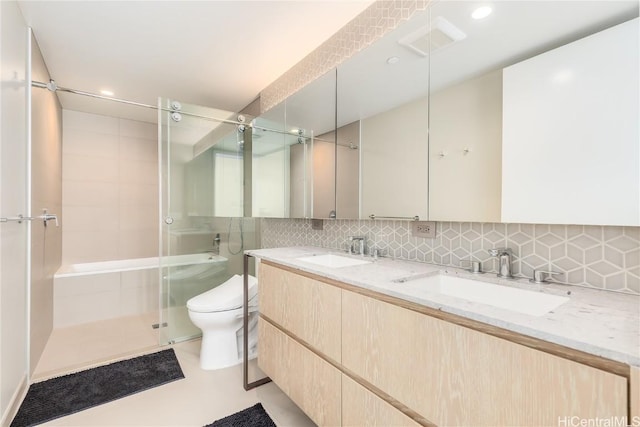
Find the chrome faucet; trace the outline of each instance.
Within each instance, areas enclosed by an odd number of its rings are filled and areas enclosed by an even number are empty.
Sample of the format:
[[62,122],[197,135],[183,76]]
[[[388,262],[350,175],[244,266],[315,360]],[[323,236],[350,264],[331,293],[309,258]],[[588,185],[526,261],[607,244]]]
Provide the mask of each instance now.
[[512,258],[512,250],[509,248],[496,248],[494,249],[489,249],[488,251],[490,255],[499,259],[499,264],[497,276],[505,278],[512,278],[511,268]]
[[366,247],[365,242],[366,238],[362,236],[350,236],[349,238],[348,253],[351,254],[365,255],[366,251]]
[[221,254],[220,253],[220,244],[221,242],[220,233],[216,233],[214,236],[212,243],[212,249],[211,249],[207,251],[211,256],[213,259],[213,256]]

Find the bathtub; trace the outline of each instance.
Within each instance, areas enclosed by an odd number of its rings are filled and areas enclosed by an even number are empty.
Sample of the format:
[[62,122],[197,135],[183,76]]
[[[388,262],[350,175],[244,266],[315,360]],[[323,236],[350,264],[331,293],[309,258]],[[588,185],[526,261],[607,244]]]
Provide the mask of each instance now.
[[[184,304],[188,298],[209,289],[219,282],[218,277],[227,273],[227,259],[221,256],[205,254],[178,255],[160,258],[156,257],[75,264],[62,266],[54,276],[54,328],[66,327],[91,322],[129,316],[138,316],[159,311],[160,292],[163,292],[163,297],[169,295],[168,300],[177,305]],[[165,282],[161,290],[159,268],[163,266],[163,278],[167,277],[166,267],[170,268],[170,285]],[[173,288],[167,295],[168,285]]]

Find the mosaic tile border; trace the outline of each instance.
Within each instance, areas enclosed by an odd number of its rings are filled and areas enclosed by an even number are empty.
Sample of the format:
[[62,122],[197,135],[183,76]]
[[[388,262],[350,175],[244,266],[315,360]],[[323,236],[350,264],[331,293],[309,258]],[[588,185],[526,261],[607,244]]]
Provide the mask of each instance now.
[[309,83],[327,72],[397,27],[400,23],[411,18],[415,12],[425,10],[432,0],[378,0],[342,28],[326,41],[263,90],[260,95],[260,112],[264,113]]
[[589,226],[573,225],[552,225],[437,222],[435,240],[411,237],[410,222],[404,221],[341,220],[324,221],[324,231],[311,230],[311,220],[287,219],[262,219],[262,247],[315,246],[345,250],[348,236],[357,235],[367,236],[368,245],[380,248],[385,255],[393,258],[458,267],[467,267],[463,260],[480,260],[484,272],[497,273],[497,259],[489,257],[487,249],[508,246],[514,251],[513,272],[517,277],[531,277],[534,269],[544,268],[562,273],[554,281],[609,290],[640,294],[640,227]]

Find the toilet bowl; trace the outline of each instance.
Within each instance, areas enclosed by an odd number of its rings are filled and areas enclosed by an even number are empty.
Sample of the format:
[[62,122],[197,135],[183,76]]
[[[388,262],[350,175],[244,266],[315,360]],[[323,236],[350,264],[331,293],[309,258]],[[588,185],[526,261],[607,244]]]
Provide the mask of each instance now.
[[[243,327],[243,276],[235,275],[227,281],[216,287],[190,299],[186,303],[189,317],[194,325],[201,329],[202,335],[200,358],[200,367],[205,370],[215,370],[235,365],[241,362],[242,349],[238,345],[238,333]],[[249,296],[249,308],[251,312],[257,312],[257,300],[256,296],[258,291],[257,280],[254,276],[248,276]],[[255,332],[255,328],[249,328],[250,341],[256,341],[250,336]]]

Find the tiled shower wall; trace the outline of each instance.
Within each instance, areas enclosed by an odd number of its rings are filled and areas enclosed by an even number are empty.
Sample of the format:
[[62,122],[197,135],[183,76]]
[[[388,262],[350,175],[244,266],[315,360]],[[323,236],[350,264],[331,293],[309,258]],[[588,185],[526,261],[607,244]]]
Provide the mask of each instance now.
[[323,231],[311,230],[311,220],[285,219],[262,219],[262,247],[314,246],[345,250],[349,236],[367,236],[367,246],[381,248],[384,255],[392,258],[465,268],[469,265],[462,260],[481,260],[484,272],[497,273],[497,259],[489,257],[487,249],[507,246],[513,250],[513,273],[519,277],[531,277],[534,269],[549,269],[562,273],[553,280],[558,282],[640,294],[640,227],[587,226],[575,225],[550,225],[440,222],[436,225],[436,239],[412,238],[409,221],[335,220],[325,220]]

